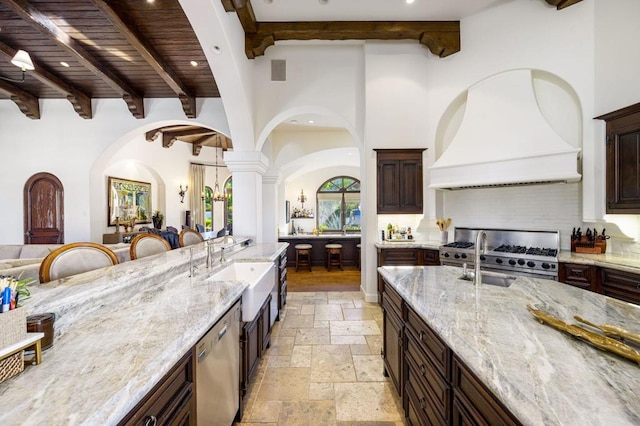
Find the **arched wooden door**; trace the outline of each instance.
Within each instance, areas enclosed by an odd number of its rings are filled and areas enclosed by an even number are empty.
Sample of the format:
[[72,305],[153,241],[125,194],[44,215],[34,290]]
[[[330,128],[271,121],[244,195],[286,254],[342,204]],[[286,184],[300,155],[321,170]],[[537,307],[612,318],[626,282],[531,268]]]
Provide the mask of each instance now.
[[33,175],[26,183],[24,189],[24,244],[64,244],[64,194],[63,185],[57,177],[49,173],[44,172]]

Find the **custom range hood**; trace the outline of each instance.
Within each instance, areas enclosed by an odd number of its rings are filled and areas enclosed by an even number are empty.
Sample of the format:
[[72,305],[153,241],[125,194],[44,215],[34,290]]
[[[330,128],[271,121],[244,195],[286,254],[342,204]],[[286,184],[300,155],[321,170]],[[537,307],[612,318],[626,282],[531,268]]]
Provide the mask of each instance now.
[[430,169],[430,188],[441,189],[457,189],[538,184],[580,181],[581,175],[577,172],[580,149],[569,144],[556,133],[541,114],[534,90],[531,70],[524,69],[502,73],[482,81],[468,90],[466,105],[460,127],[447,148]]

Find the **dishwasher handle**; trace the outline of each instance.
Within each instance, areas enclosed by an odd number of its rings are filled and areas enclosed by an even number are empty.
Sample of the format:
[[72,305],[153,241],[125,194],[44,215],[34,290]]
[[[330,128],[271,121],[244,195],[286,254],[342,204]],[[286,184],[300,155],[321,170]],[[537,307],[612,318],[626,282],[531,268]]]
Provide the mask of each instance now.
[[220,330],[218,334],[218,339],[216,340],[220,341],[224,336],[227,332],[228,328],[226,324],[225,325],[221,330]]

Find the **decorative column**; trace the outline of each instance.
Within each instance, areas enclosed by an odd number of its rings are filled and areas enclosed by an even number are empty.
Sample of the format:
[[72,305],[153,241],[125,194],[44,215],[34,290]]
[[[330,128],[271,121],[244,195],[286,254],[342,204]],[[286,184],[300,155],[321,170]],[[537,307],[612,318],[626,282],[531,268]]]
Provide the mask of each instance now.
[[233,235],[254,238],[256,242],[263,242],[263,216],[265,209],[263,202],[263,175],[268,171],[269,160],[263,153],[255,151],[225,151],[224,156],[224,162],[232,175],[233,183]]
[[263,177],[262,183],[263,193],[263,204],[262,202],[263,212],[262,216],[263,224],[263,237],[262,242],[269,243],[278,241],[278,233],[279,223],[278,218],[281,216],[277,213],[284,211],[284,200],[280,200],[280,195],[278,189],[278,183],[280,179],[280,174],[278,170],[270,169]]

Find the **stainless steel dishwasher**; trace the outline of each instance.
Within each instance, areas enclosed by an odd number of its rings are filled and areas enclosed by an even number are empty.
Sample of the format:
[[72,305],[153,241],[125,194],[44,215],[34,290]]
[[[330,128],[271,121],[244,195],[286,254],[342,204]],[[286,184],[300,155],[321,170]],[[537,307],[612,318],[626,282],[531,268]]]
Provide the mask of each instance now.
[[197,355],[196,374],[197,424],[201,426],[207,425],[216,426],[227,426],[232,424],[239,408],[240,396],[240,348],[239,341],[241,317],[241,305],[239,300],[209,331],[196,345]]

